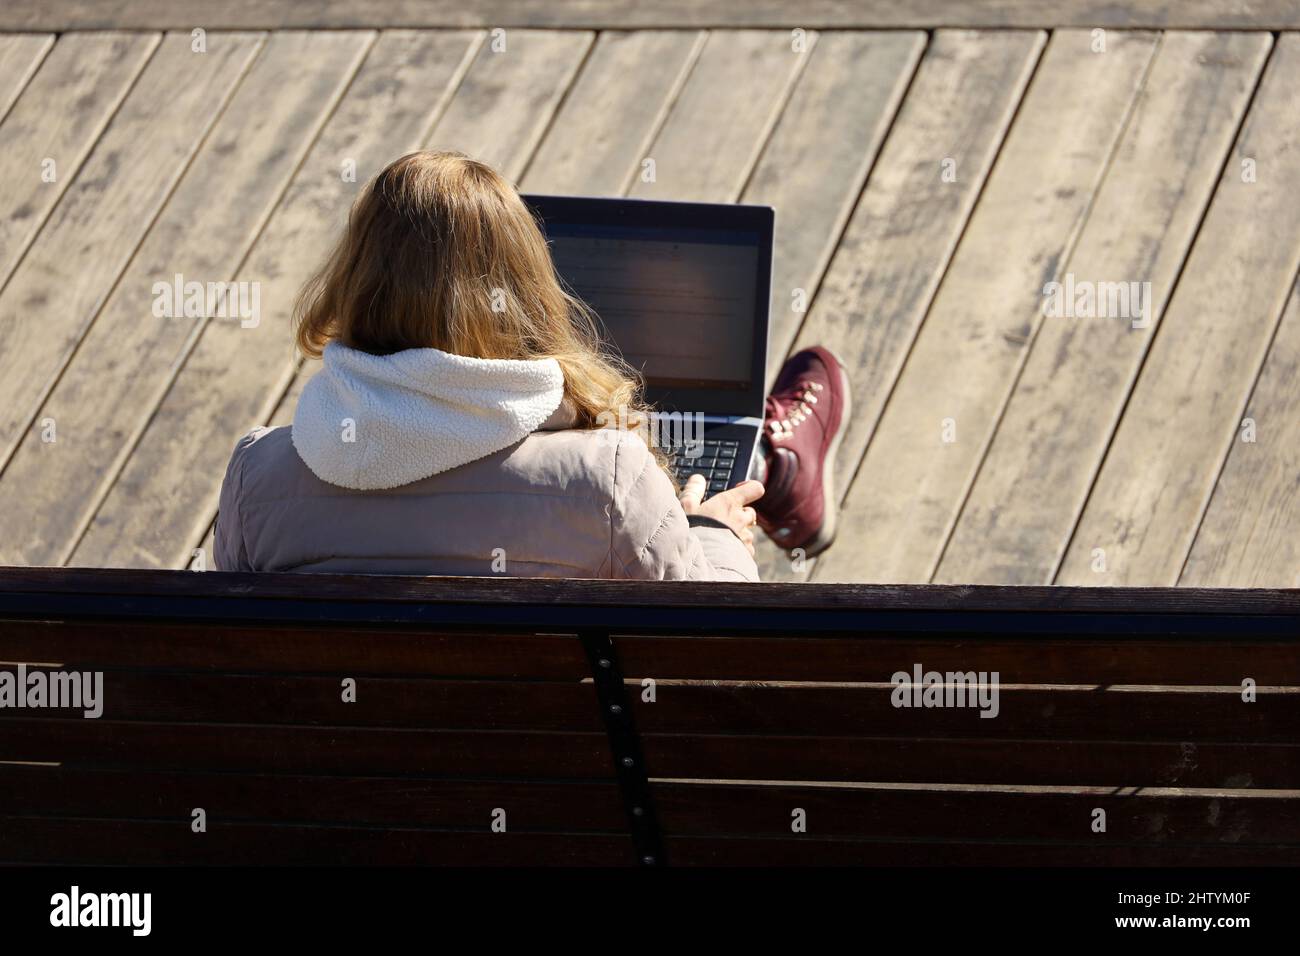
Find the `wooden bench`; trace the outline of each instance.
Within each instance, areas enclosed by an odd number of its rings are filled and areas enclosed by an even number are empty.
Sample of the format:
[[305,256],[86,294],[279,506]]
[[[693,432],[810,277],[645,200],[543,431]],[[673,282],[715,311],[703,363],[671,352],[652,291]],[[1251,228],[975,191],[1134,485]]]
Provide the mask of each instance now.
[[[1300,592],[1287,591],[675,584],[6,568],[0,571],[0,671],[103,671],[103,717],[88,720],[75,710],[0,708],[0,863],[793,864],[1294,864],[1300,861]],[[894,673],[938,672],[998,674],[997,717],[983,718],[978,707],[898,707]],[[344,702],[346,679],[355,680],[355,702]]]

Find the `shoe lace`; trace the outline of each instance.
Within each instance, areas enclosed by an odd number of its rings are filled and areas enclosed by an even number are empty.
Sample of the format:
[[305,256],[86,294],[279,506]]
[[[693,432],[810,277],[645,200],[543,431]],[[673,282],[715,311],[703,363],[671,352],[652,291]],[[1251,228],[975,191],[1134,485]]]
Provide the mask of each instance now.
[[825,388],[821,383],[802,379],[789,389],[778,394],[768,395],[765,404],[765,423],[770,441],[777,442],[788,440],[792,437],[796,428],[812,416],[812,406],[818,403],[817,394]]

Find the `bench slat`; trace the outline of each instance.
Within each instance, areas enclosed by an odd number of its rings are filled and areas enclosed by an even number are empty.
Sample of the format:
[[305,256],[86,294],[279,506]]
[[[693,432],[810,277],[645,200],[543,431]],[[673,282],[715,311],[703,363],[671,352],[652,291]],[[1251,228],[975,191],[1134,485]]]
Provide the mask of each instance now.
[[212,597],[229,601],[233,609],[244,602],[309,601],[323,608],[363,601],[372,605],[378,615],[386,604],[479,605],[489,608],[517,605],[601,608],[610,611],[632,608],[689,607],[712,613],[750,609],[938,612],[957,611],[977,625],[991,612],[1015,615],[1097,613],[1113,618],[1167,614],[1235,618],[1258,615],[1300,615],[1300,589],[1226,589],[1183,587],[960,586],[916,584],[825,584],[701,582],[649,582],[575,579],[238,572],[172,574],[150,570],[80,567],[54,568],[16,566],[2,568],[0,592],[15,601],[25,595],[102,596],[102,605],[127,614],[125,598],[137,596],[136,613],[147,606],[140,602],[172,596],[187,598]]
[[963,636],[914,638],[901,636],[842,637],[745,637],[622,635],[614,637],[625,675],[629,678],[806,681],[888,681],[895,671],[910,671],[917,662],[929,671],[998,671],[1005,683],[1238,685],[1248,676],[1259,685],[1300,686],[1300,658],[1293,643],[1207,641],[1197,643],[1127,639],[1058,639],[1049,635],[1006,641],[993,632],[986,638]]
[[1099,837],[1095,842],[1071,845],[1051,844],[975,842],[932,843],[801,839],[766,839],[699,837],[680,837],[667,839],[668,858],[674,865],[777,866],[1107,866],[1294,866],[1300,856],[1295,847],[1254,845],[1153,846],[1116,844]]
[[223,671],[417,675],[460,677],[499,677],[544,679],[582,679],[590,673],[577,636],[520,632],[426,630],[394,627],[368,629],[294,625],[262,626],[227,624],[0,620],[0,661],[43,661],[84,667],[102,664],[119,667],[176,668]]
[[[788,837],[793,808],[805,810],[811,837],[846,836],[901,839],[1004,839],[1075,842],[1089,829],[1094,808],[1105,808],[1110,841],[1128,843],[1300,844],[1300,819],[1289,812],[1297,794],[1290,792],[1212,791],[1117,794],[1112,791],[1036,791],[1001,788],[831,787],[655,781],[654,790],[660,816],[668,836],[719,834]],[[483,825],[498,806],[506,810],[509,832],[563,829],[618,832],[626,821],[614,784],[495,781],[456,781],[391,777],[339,777],[85,770],[0,765],[0,815],[189,821],[194,807],[204,807],[210,822],[345,823],[416,827],[471,827]]]
[[[344,703],[341,676],[221,675],[167,672],[105,671],[102,685],[103,719],[284,725],[381,726],[430,729],[602,731],[594,691],[590,683],[414,679],[382,677],[357,677],[355,702]],[[83,719],[81,710],[0,709],[0,720],[28,718]]]
[[443,731],[223,724],[179,724],[98,720],[16,719],[0,721],[0,761],[65,763],[80,767],[183,769],[338,774],[393,774],[582,779],[613,777],[606,734],[491,731]]
[[621,832],[627,823],[617,787],[613,782],[579,782],[476,780],[367,776],[311,776],[296,774],[245,774],[128,770],[82,770],[59,767],[0,765],[0,815],[190,820],[194,808],[204,808],[210,821],[243,821],[443,827],[487,827],[495,808],[505,809],[508,832],[555,829]]
[[1294,792],[1218,791],[1171,791],[1116,793],[1113,789],[1037,790],[1002,788],[928,788],[901,786],[804,787],[778,784],[691,783],[655,781],[654,792],[661,821],[667,836],[737,834],[767,837],[790,837],[794,808],[804,809],[808,836],[815,838],[849,836],[888,839],[1005,839],[1075,843],[1091,838],[1094,809],[1106,810],[1106,842],[1170,844],[1174,843],[1293,844],[1300,860],[1300,817],[1291,812],[1298,795]]
[[[1256,701],[1246,704],[1237,688],[1114,687],[1000,687],[998,717],[984,720],[973,708],[895,708],[891,684],[851,687],[822,684],[656,684],[655,702],[642,701],[640,684],[628,685],[637,727],[644,732],[864,736],[1103,739],[1126,739],[1140,725],[1144,739],[1186,741],[1295,742],[1300,721],[1300,688],[1261,688]],[[126,671],[105,671],[103,678],[103,720],[396,727],[436,729],[601,731],[596,699],[590,683],[414,679],[382,677],[359,677],[355,703],[343,703],[340,676],[278,676]],[[81,709],[36,711],[0,708],[0,719],[82,719]]]
[[[1244,703],[1240,689],[1230,688],[1186,690],[1166,687],[1118,688],[999,687],[997,717],[983,718],[974,707],[895,708],[892,684],[850,687],[811,684],[775,686],[753,683],[721,685],[659,683],[655,686],[655,702],[643,701],[639,684],[633,684],[636,726],[644,733],[763,734],[893,737],[955,737],[1129,740],[1138,727],[1144,740],[1296,743],[1300,721],[1300,688],[1263,689],[1253,703]],[[973,703],[974,689],[957,688]]]
[[623,835],[557,833],[493,833],[485,826],[479,831],[401,829],[385,827],[315,827],[236,823],[210,825],[208,832],[196,834],[183,822],[76,820],[0,817],[0,863],[39,861],[60,864],[351,865],[355,864],[489,866],[535,865],[538,860],[573,866],[631,866],[635,859],[630,838]]
[[1153,786],[1300,789],[1300,744],[1153,743],[1148,741],[927,739],[716,735],[702,736],[646,734],[643,741],[648,771],[652,777],[707,779],[996,784],[1066,786]]

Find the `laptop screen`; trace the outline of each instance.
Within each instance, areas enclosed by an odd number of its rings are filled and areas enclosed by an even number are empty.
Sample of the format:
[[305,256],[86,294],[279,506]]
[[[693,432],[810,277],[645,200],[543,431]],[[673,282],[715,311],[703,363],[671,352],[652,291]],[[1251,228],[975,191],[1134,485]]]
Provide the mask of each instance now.
[[768,289],[770,282],[770,208],[620,200],[525,197],[541,215],[556,269],[568,289],[593,309],[616,351],[646,378],[647,398],[659,407],[724,415],[754,414],[760,408],[766,355]]

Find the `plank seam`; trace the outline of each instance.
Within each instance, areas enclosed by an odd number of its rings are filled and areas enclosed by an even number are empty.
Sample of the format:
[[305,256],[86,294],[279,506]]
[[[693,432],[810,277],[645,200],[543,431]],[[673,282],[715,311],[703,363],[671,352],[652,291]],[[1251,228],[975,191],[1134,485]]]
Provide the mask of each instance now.
[[[20,79],[17,87],[9,103],[0,112],[0,124],[6,119],[43,65],[53,49],[58,37],[52,34],[45,34],[47,40],[40,54],[29,67],[25,75]],[[7,34],[7,36],[14,36],[14,34]]]
[[783,353],[784,360],[791,356],[807,321],[817,303],[817,298],[831,264],[874,173],[893,133],[904,104],[911,92],[920,69],[920,65],[931,44],[934,31],[921,31],[921,46],[911,58],[905,83],[900,91],[895,84],[895,92],[884,127],[873,155],[864,158],[856,175],[859,185],[851,200],[846,201],[831,230],[832,242],[826,245],[813,268],[813,280],[808,306],[802,314]]
[[522,181],[523,171],[531,162],[553,124],[556,116],[569,96],[595,45],[596,35],[593,31],[559,31],[574,36],[586,35],[586,42],[577,61],[560,80],[560,89],[548,104],[549,112],[544,126],[540,129],[534,128],[529,140],[524,144],[521,166],[517,172],[511,173],[503,169],[509,162],[503,162],[501,172],[507,179],[516,182]]
[[604,31],[593,34],[556,100],[543,128],[536,134],[534,142],[528,150],[523,162],[513,180],[513,184],[518,189],[518,184],[522,183],[538,154],[541,144],[546,141],[555,125],[557,119],[567,103],[590,62],[593,54]]
[[[104,120],[88,139],[85,153],[72,178],[65,182],[64,188],[15,260],[8,274],[0,277],[0,296],[5,292],[14,274],[18,272],[33,245],[38,241],[50,219],[56,211],[68,189],[76,180],[86,160],[92,156],[105,131],[116,117],[152,61],[161,45],[162,34],[153,32],[154,43],[152,48],[142,61],[139,69],[125,86],[122,94],[115,104],[106,112]],[[5,454],[0,451],[0,476],[4,471],[13,453]]]
[[1193,531],[1189,538],[1178,572],[1174,579],[1175,585],[1184,578],[1193,548],[1202,528],[1237,438],[1237,430],[1250,407],[1260,384],[1260,379],[1278,335],[1292,297],[1296,294],[1297,284],[1300,279],[1300,268],[1297,269],[1287,286],[1288,291],[1283,300],[1266,345],[1262,352],[1244,402],[1228,430],[1229,436],[1223,451],[1220,456],[1214,479],[1203,502]]
[[[1114,160],[1126,137],[1163,44],[1163,33],[1157,34],[1137,85],[1129,101],[1119,129],[1107,152],[1101,174],[1096,180],[1089,197],[1062,251],[1053,279],[1067,274],[1080,240],[1085,233],[1098,199],[1104,189],[1114,167]],[[1010,406],[1045,321],[1040,315],[1031,332],[1011,377],[1011,385],[1000,404],[971,474],[962,492],[955,514],[950,520],[940,547],[927,572],[926,581],[932,583],[937,574],[981,472]],[[1143,31],[1134,31],[1135,36]]]
[[[78,355],[88,335],[134,262],[153,229],[168,207],[176,191],[187,175],[196,157],[202,150],[253,66],[260,58],[266,44],[267,33],[259,33],[252,53],[244,62],[238,75],[179,167],[148,222],[104,291],[97,298],[77,334],[77,340],[70,351],[64,356],[39,392],[21,428],[16,431],[19,440],[12,442],[7,450],[0,453],[0,476],[16,454],[23,436],[27,433],[58,386],[69,367]],[[90,159],[108,127],[106,123],[94,145],[86,155],[86,162]],[[165,37],[159,41],[149,59],[150,64],[164,43]],[[132,92],[146,69],[142,69],[131,85]],[[78,178],[85,170],[85,160],[77,171]],[[66,189],[59,199],[60,203],[68,193]],[[49,220],[47,215],[42,231]],[[35,236],[28,249],[35,244]],[[17,272],[16,264],[11,276]],[[68,183],[69,189],[76,183]]]
[[1069,554],[1097,485],[1114,446],[1114,442],[1155,344],[1165,326],[1164,319],[1170,308],[1215,199],[1238,142],[1257,100],[1260,89],[1278,47],[1277,36],[1274,35],[1269,49],[1256,74],[1250,93],[1245,102],[1219,170],[1212,193],[1204,205],[1193,232],[1187,251],[1174,276],[1165,305],[1140,360],[1130,378],[1123,403],[1112,421],[1105,447],[1094,468],[1085,493],[1077,508],[1072,525],[1063,545],[1060,549],[1048,580],[1052,584],[1056,584],[1065,561]]
[[697,31],[695,40],[690,50],[650,127],[639,146],[636,159],[619,186],[618,194],[626,196],[635,183],[637,172],[657,138],[666,124],[699,60],[709,35],[707,31]]
[[784,112],[818,45],[820,32],[812,32],[809,37],[811,42],[788,75],[755,144],[741,169],[740,182],[727,201],[734,203],[739,201],[748,187],[766,149]]

